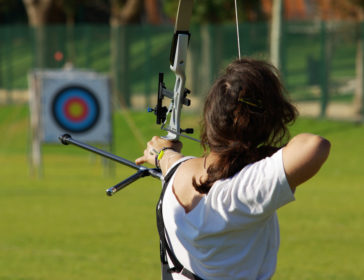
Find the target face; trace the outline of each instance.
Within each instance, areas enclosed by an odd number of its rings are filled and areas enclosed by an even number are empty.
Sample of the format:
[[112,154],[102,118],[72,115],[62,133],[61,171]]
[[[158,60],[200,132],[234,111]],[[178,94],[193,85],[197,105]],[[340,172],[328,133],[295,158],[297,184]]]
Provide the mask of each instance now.
[[94,95],[88,90],[86,88],[70,86],[63,89],[58,92],[52,102],[52,112],[53,118],[58,125],[64,130],[76,133],[82,133],[92,128],[98,121],[100,113],[100,106]]

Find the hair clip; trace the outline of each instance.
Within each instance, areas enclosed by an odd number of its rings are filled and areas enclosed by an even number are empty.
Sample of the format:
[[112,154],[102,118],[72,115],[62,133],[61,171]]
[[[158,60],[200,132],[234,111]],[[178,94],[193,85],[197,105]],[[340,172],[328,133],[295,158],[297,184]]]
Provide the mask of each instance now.
[[249,105],[256,108],[261,109],[263,109],[263,107],[261,103],[263,103],[259,100],[256,100],[259,102],[255,103],[247,99],[243,98],[239,98],[238,101]]

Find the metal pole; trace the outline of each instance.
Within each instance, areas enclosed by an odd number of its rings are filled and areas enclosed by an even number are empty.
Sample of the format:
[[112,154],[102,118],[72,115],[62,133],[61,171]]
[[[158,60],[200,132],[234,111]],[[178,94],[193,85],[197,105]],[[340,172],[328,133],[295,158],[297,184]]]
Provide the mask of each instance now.
[[283,1],[281,0],[273,0],[273,7],[272,18],[271,29],[270,52],[270,56],[272,64],[278,69],[281,70],[281,66],[282,44],[281,40],[282,34],[283,12]]
[[153,168],[147,168],[143,166],[140,166],[128,160],[110,153],[87,144],[74,139],[68,134],[61,135],[59,138],[62,144],[66,145],[71,144],[81,148],[117,162],[137,170],[137,172],[114,186],[106,190],[107,195],[111,196],[118,191],[122,189],[131,183],[142,177],[149,176],[162,180],[163,176],[159,169]]
[[58,138],[61,142],[61,143],[65,145],[72,144],[79,147],[97,154],[120,163],[128,166],[137,170],[143,169],[147,169],[145,167],[137,165],[133,162],[110,153],[92,146],[74,139],[68,134],[64,134]]

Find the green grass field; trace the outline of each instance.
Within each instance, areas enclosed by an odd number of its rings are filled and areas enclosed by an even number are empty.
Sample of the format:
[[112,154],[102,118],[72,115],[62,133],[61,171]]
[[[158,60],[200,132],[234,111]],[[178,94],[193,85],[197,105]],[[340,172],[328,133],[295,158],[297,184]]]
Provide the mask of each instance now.
[[[143,178],[110,198],[106,196],[104,190],[120,181],[134,171],[128,168],[113,163],[114,175],[107,175],[100,158],[76,147],[59,145],[43,145],[43,178],[38,178],[30,175],[29,162],[29,122],[27,106],[15,106],[0,107],[0,280],[40,280],[159,279],[159,254],[155,216],[155,205],[159,195],[160,183],[154,178]],[[279,210],[281,229],[281,246],[275,279],[364,279],[364,245],[364,174],[362,160],[364,153],[364,127],[349,123],[320,120],[300,119],[292,128],[292,135],[305,131],[316,133],[327,137],[332,143],[332,150],[328,162],[314,179],[298,188],[295,202]],[[115,134],[115,153],[133,160],[144,150],[140,143],[149,139],[152,135],[161,133],[152,116],[147,114],[133,112],[127,115],[132,122],[126,122],[125,114],[116,113],[114,118]],[[201,151],[198,145],[187,139],[184,143],[186,154],[198,155]],[[185,126],[197,124],[197,116],[185,115]],[[139,129],[137,134],[131,132],[130,123]]]

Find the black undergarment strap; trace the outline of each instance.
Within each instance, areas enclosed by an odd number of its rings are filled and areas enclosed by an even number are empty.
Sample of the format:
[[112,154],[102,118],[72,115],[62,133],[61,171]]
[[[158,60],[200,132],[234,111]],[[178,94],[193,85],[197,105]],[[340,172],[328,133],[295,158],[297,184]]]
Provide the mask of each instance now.
[[169,182],[176,170],[182,162],[180,162],[173,167],[165,176],[162,191],[156,208],[157,220],[157,226],[160,239],[160,252],[161,262],[166,265],[167,261],[167,254],[174,266],[168,270],[170,273],[175,272],[180,273],[189,279],[194,280],[204,280],[198,276],[194,274],[183,266],[178,260],[174,253],[169,246],[167,241],[166,236],[168,236],[164,223],[162,209],[163,200],[166,189]]

